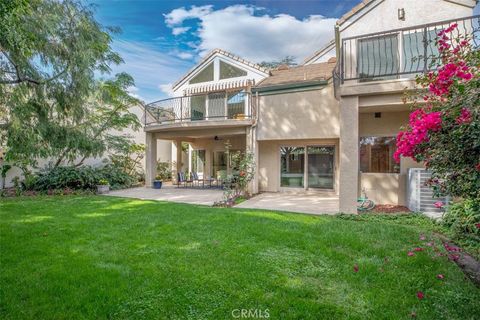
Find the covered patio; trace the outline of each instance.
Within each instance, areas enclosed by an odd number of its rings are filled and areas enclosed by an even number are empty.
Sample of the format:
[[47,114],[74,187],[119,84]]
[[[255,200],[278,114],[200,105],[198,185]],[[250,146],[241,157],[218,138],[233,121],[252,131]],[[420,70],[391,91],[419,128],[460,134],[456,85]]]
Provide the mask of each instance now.
[[151,185],[156,175],[156,167],[158,156],[156,148],[157,140],[172,141],[172,178],[177,184],[180,172],[184,175],[186,180],[196,180],[197,186],[211,187],[214,180],[213,185],[218,187],[220,181],[224,181],[232,171],[230,155],[236,152],[244,152],[252,149],[252,130],[249,123],[245,123],[241,120],[233,120],[233,123],[220,122],[216,123],[211,122],[198,126],[199,121],[172,127],[165,127],[157,128],[151,132],[147,131],[146,170],[147,187]]

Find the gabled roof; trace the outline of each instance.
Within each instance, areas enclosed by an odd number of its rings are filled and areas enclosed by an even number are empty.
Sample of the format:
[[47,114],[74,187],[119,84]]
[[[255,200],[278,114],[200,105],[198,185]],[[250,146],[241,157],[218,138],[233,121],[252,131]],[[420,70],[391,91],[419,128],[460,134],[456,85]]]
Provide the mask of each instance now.
[[323,80],[327,80],[332,77],[332,72],[336,64],[336,58],[330,58],[328,62],[310,64],[308,65],[304,65],[282,69],[272,70],[270,76],[258,83],[257,88],[267,87],[281,85],[302,83]]
[[335,48],[335,39],[333,39],[330,41],[320,49],[305,59],[302,64],[306,64],[313,60],[314,60],[319,57],[326,53]]
[[337,22],[336,24],[339,25],[341,25],[350,18],[357,13],[362,10],[369,5],[378,0],[362,0],[362,2],[355,6],[349,11],[342,16]]
[[172,85],[172,89],[175,90],[177,86],[181,84],[184,80],[194,73],[197,70],[213,56],[219,54],[239,62],[245,65],[258,70],[263,73],[267,74],[268,76],[269,72],[266,68],[264,68],[257,64],[244,59],[236,55],[221,49],[217,48],[208,53],[204,58],[191,69],[181,78]]

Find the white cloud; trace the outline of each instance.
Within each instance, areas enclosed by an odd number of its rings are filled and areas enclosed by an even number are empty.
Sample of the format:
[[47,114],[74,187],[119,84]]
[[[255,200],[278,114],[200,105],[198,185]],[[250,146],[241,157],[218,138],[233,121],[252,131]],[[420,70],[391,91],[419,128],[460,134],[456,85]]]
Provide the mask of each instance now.
[[180,52],[177,54],[177,58],[178,56],[179,58],[184,60],[188,60],[193,58],[193,54],[188,52]]
[[196,6],[191,6],[190,10],[186,10],[185,7],[178,8],[173,10],[169,13],[164,15],[166,24],[171,28],[182,23],[186,20],[191,19],[200,18],[208,14],[212,11],[213,5],[206,5],[198,7]]
[[189,29],[190,31],[190,27],[175,27],[173,28],[172,29],[172,34],[176,36],[184,33],[188,31]]
[[122,57],[126,63],[113,67],[113,73],[126,72],[132,75],[135,81],[135,87],[130,87],[129,91],[133,96],[137,95],[147,102],[160,99],[165,96],[164,92],[160,91],[158,85],[164,83],[174,82],[183,75],[183,73],[191,67],[191,63],[165,52],[161,52],[158,48],[141,43],[119,40],[115,40],[112,46]]
[[172,89],[172,83],[168,83],[166,84],[162,84],[158,85],[158,88],[165,94],[170,97],[173,97],[175,95],[173,90]]
[[200,56],[216,48],[221,48],[236,54],[242,57],[256,62],[278,60],[288,55],[296,57],[298,63],[319,49],[334,37],[334,26],[336,19],[332,18],[326,18],[320,15],[313,15],[301,20],[287,14],[282,14],[274,16],[266,15],[256,15],[262,8],[246,5],[234,5],[218,10],[212,10],[211,6],[202,10],[198,7],[192,6],[190,10],[183,8],[176,9],[165,16],[167,25],[171,26],[182,27],[184,22],[191,19],[199,19],[198,28],[195,33],[199,38],[199,43],[196,48]]

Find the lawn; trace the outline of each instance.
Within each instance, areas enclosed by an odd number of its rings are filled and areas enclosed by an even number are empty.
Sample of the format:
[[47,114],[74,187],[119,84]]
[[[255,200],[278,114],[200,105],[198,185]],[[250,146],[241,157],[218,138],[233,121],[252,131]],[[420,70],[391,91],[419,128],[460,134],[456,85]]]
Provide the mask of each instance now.
[[[218,208],[94,196],[65,196],[9,199],[0,199],[0,319],[233,319],[243,308],[272,319],[410,319],[413,311],[419,319],[478,319],[480,290],[467,280],[457,266],[425,245],[433,237],[427,223],[415,223],[421,219],[358,221],[328,216],[314,216],[254,210]],[[406,253],[416,247],[425,248],[412,256]],[[416,297],[419,290],[425,294],[423,300]],[[444,279],[437,279],[438,274],[444,275]],[[419,239],[425,233],[426,240]]]

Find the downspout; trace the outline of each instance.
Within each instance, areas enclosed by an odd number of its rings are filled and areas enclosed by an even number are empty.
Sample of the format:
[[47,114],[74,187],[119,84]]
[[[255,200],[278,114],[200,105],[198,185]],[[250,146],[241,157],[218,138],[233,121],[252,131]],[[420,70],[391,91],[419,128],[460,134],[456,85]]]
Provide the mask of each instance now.
[[335,39],[336,55],[337,63],[339,63],[340,55],[340,35],[339,26],[337,23],[334,28]]
[[334,96],[336,100],[340,100],[339,89],[340,83],[343,81],[341,73],[343,72],[342,67],[342,61],[341,63],[342,55],[341,57],[340,36],[339,26],[337,23],[334,28],[335,36],[336,61],[336,65],[332,73],[332,76],[334,88]]

